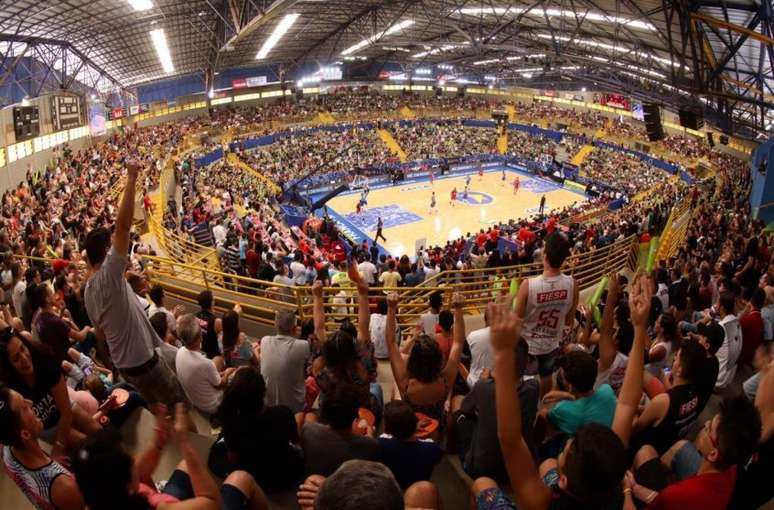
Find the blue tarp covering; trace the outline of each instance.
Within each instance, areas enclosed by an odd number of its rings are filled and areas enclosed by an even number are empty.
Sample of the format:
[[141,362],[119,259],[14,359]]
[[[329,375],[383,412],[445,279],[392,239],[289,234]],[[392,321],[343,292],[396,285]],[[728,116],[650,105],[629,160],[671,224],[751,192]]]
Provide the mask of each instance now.
[[208,165],[220,159],[224,156],[224,152],[222,148],[219,148],[199,158],[194,160],[195,167],[203,167]]

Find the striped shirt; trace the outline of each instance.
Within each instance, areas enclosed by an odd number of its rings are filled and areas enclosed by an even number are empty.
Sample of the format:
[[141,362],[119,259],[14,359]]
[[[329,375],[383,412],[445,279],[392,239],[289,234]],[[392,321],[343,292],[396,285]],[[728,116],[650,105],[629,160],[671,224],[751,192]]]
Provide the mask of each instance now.
[[56,506],[51,500],[51,489],[56,478],[61,475],[72,476],[70,472],[54,460],[38,469],[30,469],[23,465],[13,454],[10,446],[2,446],[0,453],[6,471],[9,476],[25,495],[37,510],[55,510]]

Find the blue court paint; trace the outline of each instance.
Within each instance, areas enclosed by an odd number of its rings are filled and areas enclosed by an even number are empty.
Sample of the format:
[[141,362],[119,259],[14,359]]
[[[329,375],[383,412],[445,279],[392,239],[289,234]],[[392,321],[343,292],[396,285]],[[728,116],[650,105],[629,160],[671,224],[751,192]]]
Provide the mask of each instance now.
[[344,217],[354,226],[364,232],[368,232],[375,231],[380,215],[384,224],[384,228],[390,228],[424,220],[423,218],[411,212],[404,209],[400,206],[395,204],[390,205],[371,208],[365,210],[359,214],[355,212],[347,214]]
[[464,191],[458,191],[456,201],[468,205],[472,205],[476,206],[493,204],[495,198],[488,194],[481,192],[473,191],[469,191],[466,198]]

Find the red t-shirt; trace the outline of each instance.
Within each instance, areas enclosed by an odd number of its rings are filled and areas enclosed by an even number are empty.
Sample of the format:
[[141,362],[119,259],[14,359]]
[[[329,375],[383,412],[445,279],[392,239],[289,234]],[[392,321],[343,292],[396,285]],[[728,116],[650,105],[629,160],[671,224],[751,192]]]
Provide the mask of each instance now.
[[732,467],[724,472],[718,473],[707,473],[691,477],[677,483],[668,486],[663,490],[659,494],[647,508],[647,510],[670,510],[674,509],[687,510],[725,510],[731,498],[736,478],[736,467]]
[[499,231],[496,229],[492,229],[489,233],[489,237],[490,241],[495,242],[498,240],[499,236]]
[[557,221],[556,218],[552,216],[548,220],[546,225],[546,229],[549,234],[554,232],[556,228]]
[[476,244],[480,247],[482,247],[486,244],[487,240],[487,235],[484,233],[479,233],[476,240]]
[[763,319],[760,311],[754,310],[738,319],[742,330],[742,339],[743,341],[742,348],[738,362],[739,364],[752,362],[757,347],[762,343],[764,331]]

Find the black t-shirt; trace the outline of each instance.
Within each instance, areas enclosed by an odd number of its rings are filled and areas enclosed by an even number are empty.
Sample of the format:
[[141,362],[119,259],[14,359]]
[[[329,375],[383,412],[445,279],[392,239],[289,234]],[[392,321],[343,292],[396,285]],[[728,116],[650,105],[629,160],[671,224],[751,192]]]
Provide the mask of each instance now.
[[719,362],[716,356],[707,358],[696,382],[696,390],[699,398],[698,407],[698,413],[701,413],[713,392],[717,379],[719,371]]
[[636,447],[633,451],[646,444],[653,446],[660,455],[666,452],[675,442],[684,437],[689,426],[695,421],[698,416],[699,397],[694,386],[689,384],[672,387],[667,393],[670,398],[669,407],[666,414],[660,423],[649,428],[638,434],[633,443]]
[[232,468],[245,470],[253,476],[260,487],[267,493],[275,493],[296,487],[303,477],[304,471],[304,462],[303,455],[297,444],[299,440],[295,418],[291,410],[284,406],[270,406],[265,408],[262,414],[252,417],[245,417],[233,425],[224,425],[223,436]]
[[733,494],[728,508],[743,510],[752,509],[758,509],[774,498],[774,486],[771,482],[771,477],[774,472],[774,435],[758,448],[749,463],[744,466],[738,466],[736,481]]
[[36,416],[43,422],[44,429],[55,427],[61,417],[53,396],[53,390],[62,378],[61,370],[53,355],[35,355],[33,360],[35,375],[35,383],[32,388],[18,381],[10,386],[24,397],[32,402],[32,406]]
[[435,465],[441,461],[443,454],[442,450],[435,442],[426,440],[403,441],[384,434],[379,440],[381,448],[382,461],[392,472],[402,489],[405,490],[415,482],[430,480]]
[[207,357],[211,359],[221,354],[218,344],[217,337],[215,330],[215,324],[216,316],[209,311],[205,310],[202,310],[196,314],[202,334],[202,350]]
[[302,429],[301,440],[305,458],[307,475],[316,474],[328,477],[346,461],[356,459],[361,460],[380,461],[380,445],[376,439],[364,436],[355,435],[351,433],[341,433],[333,430],[328,426],[317,423],[306,423]]
[[[473,478],[485,476],[501,481],[508,480],[498,438],[496,411],[495,380],[490,378],[477,381],[470,393],[465,397],[461,408],[465,421],[472,420],[474,423],[469,445],[463,459],[464,470]],[[521,407],[522,426],[523,436],[527,444],[532,447],[532,432],[536,414],[539,395],[538,383],[537,379],[523,380],[518,389],[518,394]]]

